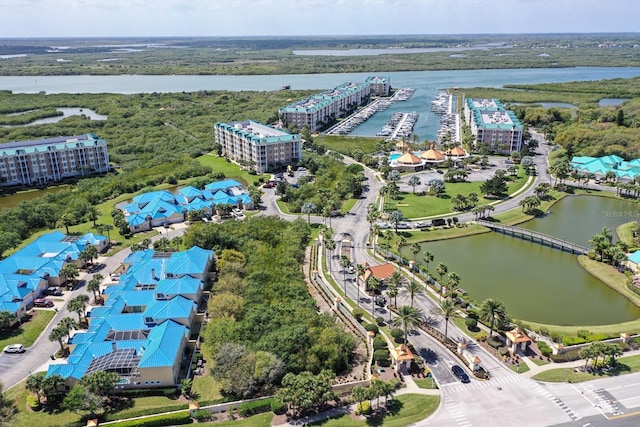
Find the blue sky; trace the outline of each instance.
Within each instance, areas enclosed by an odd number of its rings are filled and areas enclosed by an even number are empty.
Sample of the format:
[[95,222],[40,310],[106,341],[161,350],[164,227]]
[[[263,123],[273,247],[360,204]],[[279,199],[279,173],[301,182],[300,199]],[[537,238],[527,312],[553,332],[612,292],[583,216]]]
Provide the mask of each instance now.
[[322,35],[519,33],[616,32],[640,32],[640,1],[636,0],[0,0],[0,37],[143,36],[238,36],[261,35]]

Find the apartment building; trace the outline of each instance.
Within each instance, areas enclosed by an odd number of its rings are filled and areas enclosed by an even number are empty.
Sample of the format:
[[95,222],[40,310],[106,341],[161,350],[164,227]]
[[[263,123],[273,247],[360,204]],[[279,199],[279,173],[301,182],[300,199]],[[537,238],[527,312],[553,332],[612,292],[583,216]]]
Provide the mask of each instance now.
[[301,160],[302,152],[302,140],[300,134],[295,134],[260,123],[249,120],[236,122],[215,124],[215,139],[222,147],[223,155],[232,160],[249,162],[258,173],[263,173],[280,168],[284,165],[297,163]]
[[71,352],[67,360],[48,366],[47,376],[59,375],[63,378],[67,391],[84,376],[100,371],[117,373],[121,376],[116,388],[127,389],[177,386],[186,373],[189,357],[197,343],[191,336],[192,327],[203,322],[204,310],[198,310],[205,282],[211,279],[211,270],[214,263],[214,252],[195,246],[185,251],[172,253],[157,252],[151,249],[133,252],[122,262],[127,271],[121,275],[117,284],[112,284],[103,290],[104,305],[93,307],[88,314],[88,330],[75,333],[68,342]]
[[364,81],[370,85],[370,92],[371,96],[389,96],[391,89],[390,80],[390,76],[370,76]]
[[371,93],[371,84],[367,82],[362,83],[354,82],[346,82],[334,88],[308,98],[296,101],[280,109],[281,120],[284,127],[295,125],[299,130],[306,126],[312,133],[325,127],[332,121],[338,118],[346,117],[359,106],[366,105],[369,101]]
[[486,144],[490,150],[498,154],[509,154],[515,151],[520,151],[522,145],[523,133],[523,126],[512,111],[506,109],[502,103],[496,99],[481,99],[467,98],[464,107],[464,114],[466,121],[470,126],[475,139],[474,144]]
[[109,159],[106,141],[94,134],[87,134],[75,136],[66,136],[36,140],[12,142],[0,144],[0,185],[10,186],[15,185],[34,186],[60,181],[66,178],[87,175],[93,173],[105,173],[109,171]]

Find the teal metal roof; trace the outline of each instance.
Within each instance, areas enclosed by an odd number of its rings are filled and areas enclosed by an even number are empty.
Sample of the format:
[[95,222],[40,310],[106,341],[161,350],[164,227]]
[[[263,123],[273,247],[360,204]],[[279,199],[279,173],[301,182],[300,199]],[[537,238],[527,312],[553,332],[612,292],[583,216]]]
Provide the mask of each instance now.
[[22,152],[28,154],[51,151],[55,151],[67,149],[74,149],[79,147],[106,146],[106,141],[94,134],[88,134],[73,136],[66,136],[36,140],[20,141],[16,141],[0,144],[0,157],[5,156],[13,156]]
[[139,365],[140,368],[149,368],[169,366],[173,366],[179,354],[178,353],[181,349],[181,345],[184,338],[188,336],[188,328],[171,320],[168,320],[152,329],[142,355]]

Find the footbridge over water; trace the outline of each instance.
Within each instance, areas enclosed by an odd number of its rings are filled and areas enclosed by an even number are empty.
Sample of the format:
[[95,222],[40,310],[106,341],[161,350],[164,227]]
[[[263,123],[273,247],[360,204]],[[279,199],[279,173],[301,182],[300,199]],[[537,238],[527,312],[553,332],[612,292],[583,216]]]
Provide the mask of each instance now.
[[504,225],[482,220],[478,220],[477,223],[494,231],[520,238],[526,240],[560,250],[570,252],[574,254],[582,255],[588,253],[589,249],[585,247],[548,235],[541,233],[517,227]]

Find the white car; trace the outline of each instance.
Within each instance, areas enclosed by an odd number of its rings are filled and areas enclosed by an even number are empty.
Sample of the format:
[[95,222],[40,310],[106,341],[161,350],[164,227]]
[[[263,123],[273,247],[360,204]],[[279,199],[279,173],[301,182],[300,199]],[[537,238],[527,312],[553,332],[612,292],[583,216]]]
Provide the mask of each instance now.
[[428,226],[428,222],[424,221],[418,221],[413,224],[415,228],[421,228],[426,227]]
[[26,350],[22,344],[12,344],[5,347],[4,347],[3,351],[6,353],[24,353]]

